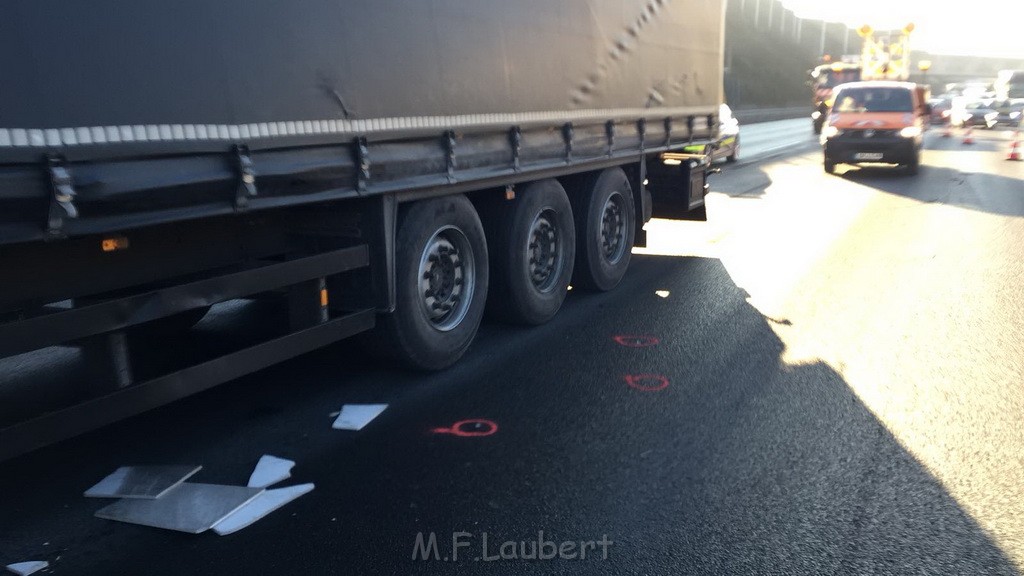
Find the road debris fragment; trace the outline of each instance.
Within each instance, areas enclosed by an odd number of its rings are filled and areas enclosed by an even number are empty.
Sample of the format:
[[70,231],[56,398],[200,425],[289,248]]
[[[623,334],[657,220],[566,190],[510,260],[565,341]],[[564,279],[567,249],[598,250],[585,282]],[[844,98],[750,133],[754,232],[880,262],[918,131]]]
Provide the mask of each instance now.
[[85,497],[106,498],[123,498],[156,499],[164,495],[200,470],[202,466],[184,465],[173,465],[167,466],[122,466],[85,492]]
[[264,491],[255,498],[213,526],[213,530],[221,536],[228,535],[245,528],[301,496],[313,490],[315,486],[311,483]]
[[287,479],[291,476],[291,469],[295,466],[295,462],[290,460],[280,458],[270,455],[265,455],[261,457],[249,479],[247,486],[255,488],[266,488],[272,485]]
[[122,499],[99,510],[94,514],[100,518],[196,534],[206,531],[262,493],[264,489],[251,487],[192,483],[183,483],[158,499],[147,500],[139,499]]
[[388,404],[346,404],[342,408],[338,417],[332,425],[332,429],[347,430],[360,430],[382,413],[388,406]]
[[28,576],[49,567],[49,563],[45,561],[27,561],[18,563],[10,564],[6,566],[7,570],[20,576]]

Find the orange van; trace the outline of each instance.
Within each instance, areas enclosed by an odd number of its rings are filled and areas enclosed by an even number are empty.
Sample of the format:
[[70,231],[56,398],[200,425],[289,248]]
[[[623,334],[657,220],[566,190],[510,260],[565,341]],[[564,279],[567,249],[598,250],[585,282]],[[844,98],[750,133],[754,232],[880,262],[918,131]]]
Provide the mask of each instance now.
[[836,164],[884,163],[905,166],[910,174],[916,174],[919,166],[923,134],[929,122],[928,89],[915,83],[884,81],[867,81],[843,84],[835,88],[832,109],[821,137],[824,154],[824,170],[833,174]]

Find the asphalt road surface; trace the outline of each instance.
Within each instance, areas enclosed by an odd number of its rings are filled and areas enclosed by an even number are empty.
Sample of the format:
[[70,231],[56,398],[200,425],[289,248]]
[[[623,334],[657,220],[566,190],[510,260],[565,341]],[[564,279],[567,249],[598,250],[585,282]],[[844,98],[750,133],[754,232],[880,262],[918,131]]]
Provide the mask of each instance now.
[[[930,133],[918,177],[887,169],[844,168],[827,176],[808,121],[744,127],[744,159],[714,178],[707,223],[652,221],[649,248],[637,250],[623,285],[607,294],[571,293],[559,317],[533,330],[488,323],[466,358],[452,370],[426,376],[402,372],[367,359],[351,344],[320,351],[174,404],[0,465],[0,563],[47,559],[53,573],[72,574],[797,574],[1020,574],[1024,563],[1024,165],[1006,161],[1007,132],[977,132],[973,147]],[[263,453],[297,461],[288,484],[314,482],[315,490],[233,536],[191,535],[97,519],[92,514],[107,502],[81,497],[94,482],[124,464],[198,464],[197,482],[244,484]],[[8,388],[54,396],[81,362],[73,351],[49,352],[0,363]],[[217,310],[188,341],[166,342],[168,349],[215,344],[214,329],[236,318],[258,325],[261,310],[237,305]],[[387,411],[359,432],[331,430],[332,415],[345,403],[389,402]],[[792,140],[776,151],[764,131],[787,133]],[[476,418],[492,422],[456,429],[452,425]],[[415,559],[418,536],[430,559]],[[555,559],[521,559],[535,549]]]

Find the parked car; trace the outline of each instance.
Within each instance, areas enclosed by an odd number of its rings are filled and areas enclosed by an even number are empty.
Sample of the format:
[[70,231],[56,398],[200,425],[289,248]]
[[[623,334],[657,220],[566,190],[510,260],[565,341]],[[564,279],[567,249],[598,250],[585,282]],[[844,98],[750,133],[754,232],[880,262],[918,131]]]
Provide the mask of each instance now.
[[954,101],[954,107],[950,115],[951,124],[956,127],[969,127],[978,126],[989,129],[993,128],[996,125],[999,114],[995,108],[991,101],[981,100],[973,100],[961,102]]
[[948,123],[952,107],[952,98],[944,97],[939,97],[928,100],[931,107],[930,119],[930,123],[934,125],[942,125]]
[[[731,163],[738,160],[740,149],[739,124],[728,105],[723,103],[719,108],[719,136],[715,144],[712,160],[717,161],[724,160]],[[702,153],[703,144],[685,147],[685,153]]]
[[996,125],[1006,125],[1018,128],[1024,128],[1024,98],[1003,100],[993,106],[998,114],[996,118]]

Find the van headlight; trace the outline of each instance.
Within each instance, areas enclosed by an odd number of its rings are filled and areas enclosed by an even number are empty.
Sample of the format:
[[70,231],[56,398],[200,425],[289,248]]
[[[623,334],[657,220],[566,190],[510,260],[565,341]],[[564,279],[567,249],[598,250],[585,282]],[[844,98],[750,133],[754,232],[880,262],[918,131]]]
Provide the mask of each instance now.
[[844,132],[834,126],[829,125],[823,128],[822,137],[825,139],[836,137]]
[[904,128],[900,132],[900,136],[904,138],[914,138],[922,134],[921,128],[916,126],[909,126]]

